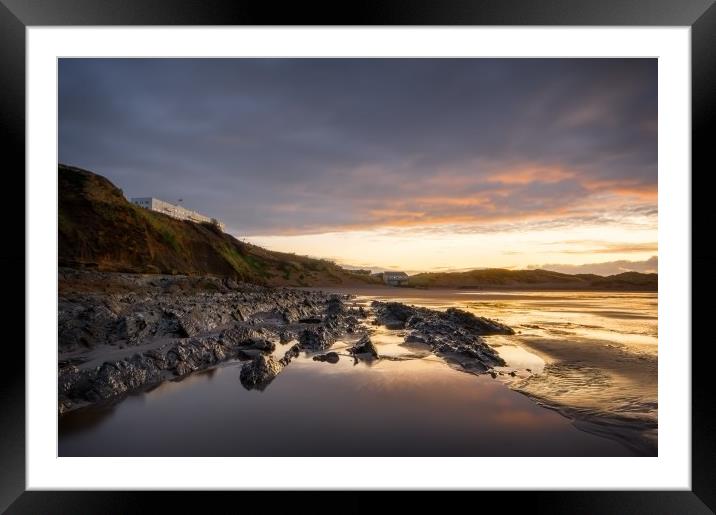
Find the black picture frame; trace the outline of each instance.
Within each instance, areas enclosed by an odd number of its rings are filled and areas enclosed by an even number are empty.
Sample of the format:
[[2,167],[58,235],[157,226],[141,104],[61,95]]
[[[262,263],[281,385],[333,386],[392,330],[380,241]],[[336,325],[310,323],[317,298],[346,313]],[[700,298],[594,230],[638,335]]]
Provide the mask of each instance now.
[[[0,509],[10,513],[125,513],[149,511],[151,504],[160,503],[162,511],[181,512],[202,510],[218,501],[228,501],[234,506],[270,502],[272,509],[335,511],[337,507],[318,492],[268,493],[253,492],[116,492],[25,491],[25,351],[19,340],[24,341],[25,299],[24,276],[16,271],[25,269],[25,225],[17,222],[18,213],[25,213],[25,29],[32,26],[93,25],[368,25],[548,25],[691,26],[692,118],[692,275],[698,277],[699,290],[710,291],[715,281],[708,269],[716,260],[708,238],[700,241],[693,238],[698,224],[707,223],[710,216],[697,197],[710,194],[706,184],[714,146],[709,137],[716,127],[716,7],[713,0],[501,0],[479,1],[451,0],[381,0],[325,5],[293,2],[278,6],[269,1],[117,0],[0,0],[0,140],[4,145],[2,176],[8,201],[2,203],[5,241],[0,261],[12,299],[2,312],[7,328],[17,332],[16,338],[6,334],[2,357],[5,365],[0,376]],[[695,330],[691,336],[685,331],[683,341],[667,343],[692,347],[692,491],[450,492],[451,503],[467,503],[483,510],[492,505],[498,508],[523,506],[533,513],[713,513],[716,508],[716,429],[710,365],[707,356],[711,342],[706,338],[697,339]],[[383,492],[350,492],[341,500],[340,511],[367,511],[382,501]],[[400,501],[427,509],[446,509],[444,500],[415,491]],[[706,320],[710,302],[692,303],[692,320]],[[697,176],[699,188],[693,188]]]

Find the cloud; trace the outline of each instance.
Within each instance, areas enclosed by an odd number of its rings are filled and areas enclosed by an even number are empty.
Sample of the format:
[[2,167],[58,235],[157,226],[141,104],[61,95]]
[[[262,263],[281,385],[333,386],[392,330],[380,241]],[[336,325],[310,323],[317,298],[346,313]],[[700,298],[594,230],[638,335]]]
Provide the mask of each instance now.
[[658,242],[632,243],[612,242],[587,240],[570,240],[562,242],[555,242],[550,245],[565,246],[559,252],[570,254],[596,254],[603,253],[607,254],[626,253],[633,253],[656,252],[658,249]]
[[185,200],[185,205],[224,220],[230,231],[240,234],[297,234],[376,227],[424,227],[437,231],[458,224],[466,231],[489,231],[488,226],[519,226],[537,223],[557,225],[583,219],[603,219],[618,223],[631,210],[651,210],[650,221],[656,222],[656,176],[657,65],[655,59],[61,59],[59,65],[59,161],[91,169],[108,177],[130,195]]
[[541,269],[570,274],[595,274],[605,276],[627,272],[658,273],[658,256],[653,256],[645,261],[634,261],[622,260],[598,263],[575,265],[557,264],[529,265],[527,269]]

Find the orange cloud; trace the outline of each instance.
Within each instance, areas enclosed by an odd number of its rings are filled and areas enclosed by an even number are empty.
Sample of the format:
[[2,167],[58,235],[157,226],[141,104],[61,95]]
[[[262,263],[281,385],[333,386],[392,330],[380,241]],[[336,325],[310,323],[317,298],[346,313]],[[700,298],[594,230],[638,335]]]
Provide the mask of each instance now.
[[585,188],[594,192],[601,192],[621,196],[635,197],[644,200],[656,200],[658,196],[658,189],[656,184],[643,184],[635,181],[613,180],[587,180],[582,183]]
[[656,242],[638,243],[622,243],[618,242],[588,241],[577,240],[573,241],[557,242],[556,244],[562,245],[579,246],[583,248],[576,249],[570,248],[562,250],[560,252],[571,254],[614,254],[654,252],[658,251],[658,245]]
[[493,174],[488,177],[488,182],[498,182],[511,185],[525,185],[536,182],[541,183],[554,183],[569,179],[575,178],[577,174],[573,171],[557,167],[526,167],[506,170]]
[[[293,192],[293,201],[276,211],[299,219],[302,205],[305,213],[317,213],[324,209],[334,209],[341,216],[314,218],[301,226],[287,223],[285,228],[274,230],[273,234],[314,234],[324,232],[356,231],[385,228],[432,227],[441,225],[488,226],[503,224],[514,226],[538,223],[554,224],[572,218],[576,224],[583,220],[610,219],[640,224],[654,216],[648,206],[656,207],[656,185],[644,184],[634,179],[599,179],[584,170],[564,166],[522,162],[505,164],[476,160],[459,167],[440,168],[427,175],[416,174],[411,180],[396,181],[391,178],[391,171],[379,166],[360,166],[351,170],[351,179],[338,185],[329,183],[309,189],[297,184]],[[410,163],[399,163],[398,168],[410,168]]]

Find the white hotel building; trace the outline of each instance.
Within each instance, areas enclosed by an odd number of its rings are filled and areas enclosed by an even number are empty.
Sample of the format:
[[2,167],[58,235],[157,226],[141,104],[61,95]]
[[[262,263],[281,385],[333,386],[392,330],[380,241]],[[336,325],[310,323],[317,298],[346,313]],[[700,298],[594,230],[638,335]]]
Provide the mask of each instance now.
[[209,223],[217,225],[223,232],[225,228],[224,224],[213,218],[208,217],[197,212],[153,197],[141,197],[137,198],[131,198],[130,201],[134,204],[152,211],[159,212],[180,220],[187,220],[199,223]]

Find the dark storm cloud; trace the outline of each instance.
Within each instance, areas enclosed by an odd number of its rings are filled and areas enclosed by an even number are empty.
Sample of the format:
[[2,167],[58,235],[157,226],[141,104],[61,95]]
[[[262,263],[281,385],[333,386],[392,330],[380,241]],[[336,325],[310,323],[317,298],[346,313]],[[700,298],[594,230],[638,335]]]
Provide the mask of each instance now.
[[583,205],[584,198],[599,194],[606,199],[592,210],[613,208],[624,198],[655,205],[656,180],[657,60],[625,59],[174,59],[61,59],[59,69],[60,161],[94,170],[110,178],[129,195],[185,200],[184,204],[222,219],[229,228],[241,234],[299,232],[382,225],[415,225],[451,222],[505,222],[535,215],[558,218]]

